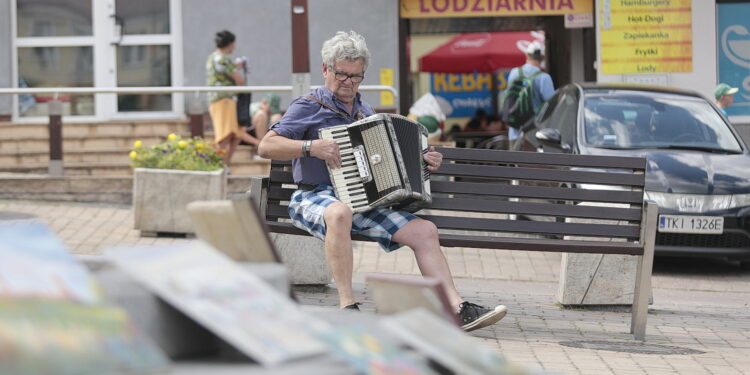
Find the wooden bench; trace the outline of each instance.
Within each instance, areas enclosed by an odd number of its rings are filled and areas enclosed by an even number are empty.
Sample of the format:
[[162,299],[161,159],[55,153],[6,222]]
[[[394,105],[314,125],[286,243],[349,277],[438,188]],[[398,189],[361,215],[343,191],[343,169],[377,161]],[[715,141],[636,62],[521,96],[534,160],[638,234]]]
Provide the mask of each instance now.
[[[657,214],[657,206],[643,201],[646,161],[642,158],[504,151],[439,147],[445,162],[430,180],[433,199],[431,207],[416,214],[435,223],[439,229],[441,246],[574,253],[621,254],[637,256],[637,271],[630,332],[639,340],[644,340],[649,298]],[[265,217],[271,232],[301,235],[309,234],[290,225],[287,210],[288,201],[295,188],[291,171],[291,163],[273,161],[269,177],[255,180],[251,194],[259,199],[261,213]],[[353,240],[368,240],[354,235]]]

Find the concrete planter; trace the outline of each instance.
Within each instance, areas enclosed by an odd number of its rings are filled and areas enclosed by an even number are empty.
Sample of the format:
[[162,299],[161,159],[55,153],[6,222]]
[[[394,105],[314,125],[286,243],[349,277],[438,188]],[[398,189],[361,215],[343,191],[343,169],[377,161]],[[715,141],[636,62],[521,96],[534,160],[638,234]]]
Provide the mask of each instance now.
[[[632,305],[633,301],[638,257],[629,255],[607,254],[597,254],[563,253],[561,260],[561,267],[558,291],[556,297],[560,304],[573,306],[594,305]],[[565,222],[584,223],[607,223],[618,224],[612,221],[572,218],[568,218]],[[604,207],[619,207],[626,208],[627,205],[608,203],[599,203],[585,202],[581,205]],[[586,238],[567,236],[567,239],[586,240]]]
[[227,193],[227,175],[223,169],[209,172],[136,168],[134,172],[133,185],[133,203],[134,229],[140,230],[142,236],[153,236],[160,232],[179,233],[193,233],[192,223],[186,208],[187,203],[199,200],[219,200],[226,199]]

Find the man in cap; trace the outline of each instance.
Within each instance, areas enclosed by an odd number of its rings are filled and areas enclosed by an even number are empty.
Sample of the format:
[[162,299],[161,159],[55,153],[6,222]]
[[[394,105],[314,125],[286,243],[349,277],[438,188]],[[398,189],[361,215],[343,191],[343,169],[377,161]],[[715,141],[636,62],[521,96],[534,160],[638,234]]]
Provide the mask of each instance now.
[[729,116],[727,115],[726,108],[732,105],[734,101],[734,94],[738,92],[738,88],[732,87],[725,83],[721,83],[716,86],[714,91],[714,95],[716,99],[716,105],[725,116]]
[[[530,77],[536,73],[541,72],[533,79],[533,94],[532,103],[535,110],[539,109],[543,103],[550,99],[554,95],[555,91],[553,83],[550,75],[542,70],[542,63],[544,60],[545,52],[544,43],[540,41],[536,40],[526,46],[525,52],[527,57],[525,64],[520,67],[513,68],[509,74],[507,82],[512,82],[519,77],[519,69],[522,70],[523,77]],[[508,137],[510,141],[517,139],[520,133],[518,129],[509,127]]]

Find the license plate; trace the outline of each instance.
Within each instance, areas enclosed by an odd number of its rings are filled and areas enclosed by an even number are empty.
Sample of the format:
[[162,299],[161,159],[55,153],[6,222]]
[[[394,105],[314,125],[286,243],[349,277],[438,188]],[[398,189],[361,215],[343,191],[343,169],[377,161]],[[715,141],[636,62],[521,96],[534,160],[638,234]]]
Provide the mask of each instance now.
[[679,233],[717,234],[723,233],[723,217],[709,216],[694,216],[672,215],[659,215],[658,232]]

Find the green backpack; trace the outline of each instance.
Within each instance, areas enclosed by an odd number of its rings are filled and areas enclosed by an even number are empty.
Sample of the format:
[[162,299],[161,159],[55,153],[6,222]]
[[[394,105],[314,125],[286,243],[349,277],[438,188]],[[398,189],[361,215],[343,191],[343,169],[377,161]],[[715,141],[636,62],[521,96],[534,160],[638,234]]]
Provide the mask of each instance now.
[[533,83],[536,77],[544,72],[538,71],[527,77],[524,76],[522,66],[518,68],[518,77],[511,82],[501,97],[500,111],[502,115],[502,119],[508,126],[519,129],[533,118],[537,111],[533,104],[534,87]]

